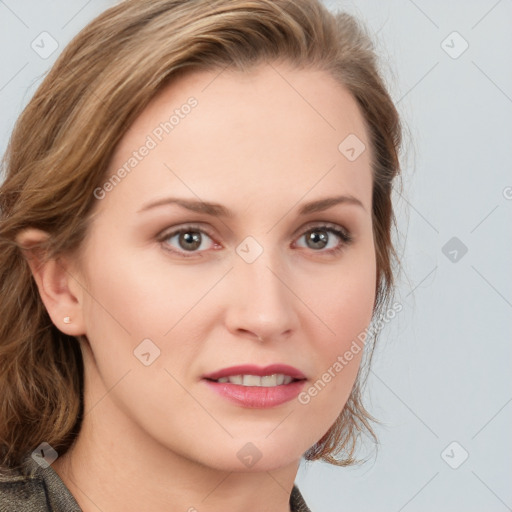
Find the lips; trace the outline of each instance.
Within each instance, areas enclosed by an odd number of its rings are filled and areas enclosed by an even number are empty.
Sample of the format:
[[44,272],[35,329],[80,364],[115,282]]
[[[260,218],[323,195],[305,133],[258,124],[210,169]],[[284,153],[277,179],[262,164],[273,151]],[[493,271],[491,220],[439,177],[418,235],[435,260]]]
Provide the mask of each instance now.
[[306,378],[302,372],[292,366],[278,364],[265,367],[260,367],[252,365],[233,366],[203,376],[203,380],[211,390],[236,405],[249,408],[269,408],[278,406],[294,399],[304,387]]

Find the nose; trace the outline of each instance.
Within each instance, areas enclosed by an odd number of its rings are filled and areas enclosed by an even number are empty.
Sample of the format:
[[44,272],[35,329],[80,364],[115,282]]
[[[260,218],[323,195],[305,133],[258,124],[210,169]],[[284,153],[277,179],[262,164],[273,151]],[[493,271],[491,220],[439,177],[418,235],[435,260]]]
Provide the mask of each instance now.
[[270,250],[265,250],[255,261],[249,263],[235,255],[234,267],[230,274],[230,295],[225,320],[227,328],[236,337],[244,336],[255,340],[262,339],[267,343],[290,337],[299,328],[299,313],[300,301],[293,292],[293,280],[289,272],[285,271],[285,267]]

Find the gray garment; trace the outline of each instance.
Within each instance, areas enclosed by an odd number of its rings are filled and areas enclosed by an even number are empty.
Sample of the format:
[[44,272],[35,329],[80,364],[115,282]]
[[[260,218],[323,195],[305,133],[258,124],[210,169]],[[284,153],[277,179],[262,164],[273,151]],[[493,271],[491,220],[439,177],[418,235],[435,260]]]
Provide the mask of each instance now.
[[[0,512],[82,512],[77,502],[58,475],[51,466],[43,468],[29,456],[25,461],[21,471],[12,471],[0,470]],[[297,487],[294,485],[290,498],[290,507],[292,512],[310,512]]]
[[11,474],[0,472],[0,512],[82,512],[78,504],[61,479],[51,466],[43,468],[29,456],[24,463],[21,471],[11,472]]

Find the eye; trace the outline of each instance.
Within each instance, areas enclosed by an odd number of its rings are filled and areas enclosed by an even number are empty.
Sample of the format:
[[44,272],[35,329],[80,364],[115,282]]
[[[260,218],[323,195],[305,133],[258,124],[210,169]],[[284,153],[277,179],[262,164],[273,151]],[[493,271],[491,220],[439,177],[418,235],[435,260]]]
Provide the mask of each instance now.
[[[165,234],[160,237],[159,240],[163,244],[165,249],[171,252],[177,253],[184,257],[188,257],[197,255],[201,256],[200,253],[208,249],[208,245],[213,245],[208,243],[208,240],[213,241],[210,235],[203,229],[192,225],[191,225],[189,225]],[[220,247],[217,243],[213,243],[216,247]]]
[[[165,250],[185,257],[202,256],[202,253],[210,248],[218,249],[222,247],[218,243],[214,242],[212,236],[202,228],[192,225],[187,225],[164,234],[158,238]],[[323,254],[336,254],[352,242],[352,237],[348,231],[336,225],[326,224],[314,226],[303,233],[299,239],[305,238],[306,247]]]
[[337,253],[352,242],[352,237],[349,232],[336,225],[325,224],[312,227],[298,239],[305,238],[306,247],[315,250],[313,251],[329,254],[333,254]]

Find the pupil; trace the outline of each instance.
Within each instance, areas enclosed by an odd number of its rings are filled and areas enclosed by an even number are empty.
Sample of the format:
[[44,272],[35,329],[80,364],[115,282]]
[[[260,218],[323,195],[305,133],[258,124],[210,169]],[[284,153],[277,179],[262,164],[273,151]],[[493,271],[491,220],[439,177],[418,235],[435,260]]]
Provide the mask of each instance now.
[[[186,232],[181,234],[180,239],[180,243],[184,249],[189,249],[187,250],[196,249],[201,245],[200,234],[197,232]],[[182,242],[189,245],[183,246]]]
[[316,248],[324,248],[328,241],[327,238],[327,233],[324,231],[319,230],[311,232],[310,233],[308,239],[310,241],[314,244],[313,247]]

